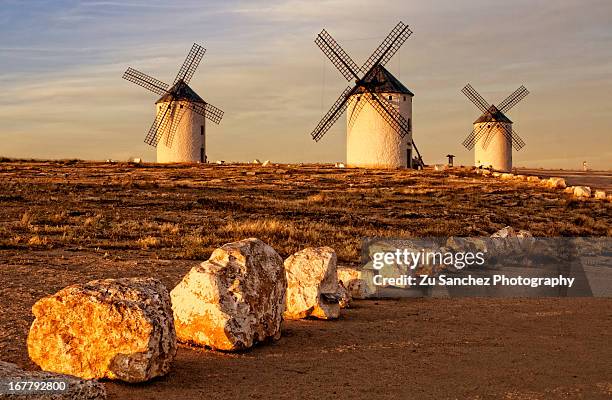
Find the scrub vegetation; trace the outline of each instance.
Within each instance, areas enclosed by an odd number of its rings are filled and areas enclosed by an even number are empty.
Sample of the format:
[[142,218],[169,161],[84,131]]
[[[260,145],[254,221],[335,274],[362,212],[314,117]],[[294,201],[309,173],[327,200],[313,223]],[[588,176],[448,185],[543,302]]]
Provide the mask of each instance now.
[[185,165],[168,166],[77,162],[71,160],[63,162],[3,162],[0,167],[0,248],[11,253],[31,250],[73,250],[164,259],[204,259],[215,248],[225,243],[248,237],[258,237],[273,246],[285,257],[306,246],[328,245],[336,248],[341,264],[356,264],[359,258],[360,238],[388,236],[473,236],[488,235],[508,225],[529,230],[536,236],[612,236],[612,216],[610,203],[595,200],[578,201],[561,192],[522,182],[506,182],[473,174],[465,167],[440,172],[432,171],[340,169],[329,166]]

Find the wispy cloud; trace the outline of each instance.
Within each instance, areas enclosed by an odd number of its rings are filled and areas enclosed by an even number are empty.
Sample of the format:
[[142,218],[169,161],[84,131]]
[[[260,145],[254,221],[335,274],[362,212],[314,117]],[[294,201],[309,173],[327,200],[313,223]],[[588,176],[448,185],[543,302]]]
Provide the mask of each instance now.
[[[237,159],[268,158],[283,161],[343,160],[344,143],[342,123],[317,144],[307,135],[346,83],[313,43],[314,36],[325,26],[358,62],[363,61],[400,18],[412,26],[415,33],[388,66],[415,94],[415,137],[428,162],[441,161],[449,151],[459,155],[459,162],[469,163],[472,155],[459,145],[474,118],[474,111],[458,90],[469,80],[492,101],[502,98],[520,84],[525,84],[533,93],[513,111],[513,118],[529,146],[516,156],[518,162],[570,163],[590,152],[602,168],[609,168],[598,154],[610,143],[612,91],[612,29],[609,23],[612,5],[608,0],[520,0],[496,4],[483,0],[432,0],[427,2],[383,1],[373,7],[370,0],[284,1],[242,0],[220,1],[5,1],[0,9],[0,85],[4,91],[0,101],[2,155],[98,158],[114,158],[123,153],[153,155],[141,140],[152,119],[154,95],[121,79],[121,74],[129,65],[167,82],[172,79],[194,40],[209,48],[191,85],[206,99],[226,111],[222,124],[209,129],[210,158]],[[592,122],[582,136],[582,145],[576,148],[573,135],[585,120]],[[557,157],[561,148],[567,158]]]

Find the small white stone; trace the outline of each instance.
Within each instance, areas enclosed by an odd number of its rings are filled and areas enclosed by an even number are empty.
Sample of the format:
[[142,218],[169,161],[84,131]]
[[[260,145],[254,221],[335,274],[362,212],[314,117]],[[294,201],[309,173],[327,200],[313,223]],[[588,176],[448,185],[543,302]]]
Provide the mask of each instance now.
[[516,237],[516,233],[514,229],[512,227],[508,226],[504,228],[503,228],[490,236],[494,238],[499,238]]
[[508,226],[491,235],[492,238],[509,238],[513,237],[524,238],[533,237],[533,236],[530,231],[524,230],[519,230],[518,232],[513,228],[510,226]]
[[554,188],[565,189],[567,186],[565,180],[565,179],[558,177],[551,177],[546,181],[546,185],[550,188]]
[[594,194],[594,198],[600,200],[605,200],[607,196],[606,197],[606,192],[602,190],[596,190]]
[[[447,166],[442,164],[438,164],[434,165],[434,170],[437,171],[445,171],[447,168]],[[475,172],[478,174],[481,172]],[[477,171],[479,171],[478,169]]]
[[573,195],[578,198],[590,198],[591,196],[591,188],[587,186],[575,186],[574,188]]

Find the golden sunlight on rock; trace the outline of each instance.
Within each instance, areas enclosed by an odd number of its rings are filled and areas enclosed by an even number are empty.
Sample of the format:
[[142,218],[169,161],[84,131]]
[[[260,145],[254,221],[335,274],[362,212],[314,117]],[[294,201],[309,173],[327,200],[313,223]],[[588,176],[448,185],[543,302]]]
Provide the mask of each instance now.
[[213,348],[218,350],[233,351],[246,349],[261,341],[280,338],[282,317],[285,300],[286,283],[282,259],[274,249],[258,239],[252,238],[227,244],[215,250],[209,259],[191,270],[171,292],[177,336],[180,341]]
[[176,338],[169,295],[162,283],[153,278],[124,278],[92,281],[88,283],[70,286],[53,295],[40,299],[32,308],[35,318],[30,330],[27,342],[29,357],[45,371],[67,374],[87,379],[98,378],[107,378],[133,382],[142,382],[166,374],[176,353]]
[[322,319],[334,319],[339,317],[340,308],[338,296],[338,282],[336,268],[336,254],[332,248],[326,247],[307,248],[292,255],[284,262],[288,285],[287,290],[286,309],[284,315],[285,319],[299,319],[309,317],[314,317]]

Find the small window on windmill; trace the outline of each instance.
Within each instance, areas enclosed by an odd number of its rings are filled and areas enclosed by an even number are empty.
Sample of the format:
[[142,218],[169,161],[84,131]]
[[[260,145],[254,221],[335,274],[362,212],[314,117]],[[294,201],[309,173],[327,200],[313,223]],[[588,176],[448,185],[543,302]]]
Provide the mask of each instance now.
[[180,106],[181,110],[183,107],[183,105],[181,103]]
[[388,99],[389,100],[391,101],[392,100],[392,96],[389,96]]
[[412,131],[411,118],[407,118],[408,131],[410,132]]
[[203,125],[200,127],[200,131],[201,135],[204,135],[204,126]]
[[403,101],[406,101],[406,96],[403,96]]
[[357,101],[360,101],[361,97],[359,95],[357,98]]

